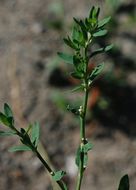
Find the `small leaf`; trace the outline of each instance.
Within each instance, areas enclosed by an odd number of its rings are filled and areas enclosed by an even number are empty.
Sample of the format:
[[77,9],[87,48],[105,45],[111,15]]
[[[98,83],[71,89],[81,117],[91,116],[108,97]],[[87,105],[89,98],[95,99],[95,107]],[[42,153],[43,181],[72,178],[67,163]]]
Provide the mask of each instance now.
[[100,30],[100,31],[94,33],[93,35],[94,37],[98,37],[103,36],[107,34],[107,30],[105,28],[104,30]]
[[92,18],[93,16],[93,14],[95,7],[93,6],[90,11],[89,18]]
[[100,74],[104,67],[104,63],[100,64],[94,68],[90,76],[89,77],[90,80],[92,81]]
[[31,150],[28,146],[22,145],[18,146],[11,147],[8,151],[10,152],[23,151],[31,151]]
[[12,118],[8,119],[1,111],[0,114],[0,122],[9,127],[11,126],[11,122],[10,119]]
[[22,138],[20,139],[22,143],[26,145],[31,143],[31,141],[29,135],[25,129],[23,128],[21,128],[20,131],[22,135]]
[[72,34],[72,38],[74,41],[74,39],[82,41],[80,39],[81,35],[80,37],[80,32],[77,27],[76,25],[73,26]]
[[92,143],[88,142],[84,145],[83,145],[82,149],[83,147],[83,152],[86,153],[90,150],[92,149],[93,145]]
[[129,185],[130,187],[129,183],[129,179],[128,175],[125,175],[121,178],[120,183],[118,189],[119,190],[129,190]]
[[75,108],[70,107],[70,105],[69,105],[66,107],[68,108],[66,109],[75,115],[80,115],[79,110]]
[[79,48],[73,43],[69,37],[67,38],[69,39],[64,38],[63,41],[64,39],[65,44],[72,48],[72,49],[79,50]]
[[73,63],[75,67],[76,70],[80,72],[81,71],[83,70],[83,66],[81,61],[81,57],[78,56],[80,55],[74,55],[73,58]]
[[9,136],[16,135],[16,132],[12,131],[0,131],[0,136]]
[[66,173],[67,172],[61,170],[56,172],[54,172],[56,173],[52,176],[53,180],[57,181],[61,180],[61,179]]
[[89,151],[85,152],[83,152],[83,149],[82,151],[80,146],[77,150],[75,161],[76,165],[79,167],[81,163],[81,159],[83,163],[84,168],[85,167],[87,166],[88,156],[87,152]]
[[88,161],[88,154],[86,153],[84,153],[83,165],[85,169],[86,168]]
[[83,73],[81,73],[77,71],[74,72],[73,73],[72,71],[71,76],[77,79],[82,79],[83,77]]
[[95,7],[93,6],[90,12],[89,17],[90,18],[94,18],[98,19],[99,13],[100,12],[100,8],[99,7]]
[[87,35],[87,29],[83,21],[81,19],[80,21],[75,18],[73,18],[76,23],[80,26],[84,39],[87,40],[88,36]]
[[13,115],[12,111],[10,107],[6,102],[4,105],[4,114],[8,117],[13,117]]
[[110,21],[111,17],[108,17],[98,22],[98,28],[105,26],[109,21]]
[[114,44],[112,44],[107,46],[104,48],[104,50],[105,52],[110,51],[114,46]]
[[91,53],[90,57],[92,57],[96,55],[104,52],[104,48],[100,48],[96,50]]
[[58,52],[58,56],[62,59],[68,63],[73,64],[73,57],[74,56],[70,55],[60,52]]
[[79,85],[81,86],[78,86],[71,90],[71,92],[80,91],[80,90],[84,90],[84,86],[83,85]]
[[39,140],[40,130],[39,123],[37,122],[35,122],[32,127],[31,135],[31,139],[32,143],[35,143],[33,144],[37,147]]
[[76,153],[75,162],[78,167],[79,167],[81,158],[81,148],[79,146]]

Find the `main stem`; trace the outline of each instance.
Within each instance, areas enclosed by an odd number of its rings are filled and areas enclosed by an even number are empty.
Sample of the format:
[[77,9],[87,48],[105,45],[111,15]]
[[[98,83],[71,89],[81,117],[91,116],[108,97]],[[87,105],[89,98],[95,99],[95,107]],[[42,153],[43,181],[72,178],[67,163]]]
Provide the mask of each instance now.
[[[80,130],[80,145],[81,149],[82,147],[86,142],[85,128],[86,114],[87,109],[88,95],[89,91],[88,90],[88,81],[87,77],[88,67],[88,63],[86,63],[86,71],[84,80],[85,88],[85,93],[83,102],[82,115],[80,119],[81,119]],[[85,169],[84,166],[84,154],[81,153],[81,158],[79,167],[78,176],[76,188],[76,190],[80,190],[83,177],[84,169]]]
[[[81,124],[80,135],[81,133],[80,137],[80,141],[81,141],[80,145],[81,147],[85,144],[86,140],[85,133],[85,124],[86,112],[87,108],[88,94],[88,90],[86,89],[84,98],[83,109],[83,117],[81,117]],[[81,154],[81,159],[79,168],[78,175],[76,190],[80,190],[83,177],[84,167],[84,154]]]

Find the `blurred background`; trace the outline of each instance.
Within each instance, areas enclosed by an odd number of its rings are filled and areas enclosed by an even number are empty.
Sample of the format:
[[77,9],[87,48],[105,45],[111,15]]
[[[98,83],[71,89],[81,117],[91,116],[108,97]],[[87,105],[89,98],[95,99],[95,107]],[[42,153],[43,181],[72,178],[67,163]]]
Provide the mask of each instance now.
[[[70,33],[73,23],[73,17],[82,18],[88,15],[90,9],[94,4],[101,8],[100,18],[111,15],[112,19],[108,27],[109,35],[96,42],[96,47],[100,47],[106,44],[114,43],[114,49],[107,54],[99,56],[92,60],[92,65],[105,61],[105,69],[102,75],[95,82],[92,87],[89,98],[87,119],[86,124],[86,134],[88,138],[94,144],[94,148],[89,154],[89,161],[87,170],[85,172],[82,189],[89,190],[116,190],[121,176],[128,173],[130,177],[131,190],[135,190],[136,184],[136,89],[136,3],[134,0],[87,0],[81,1],[72,0],[0,0],[0,105],[2,111],[4,102],[10,103],[16,119],[16,125],[19,127],[26,127],[35,121],[39,121],[41,128],[41,141],[43,145],[40,149],[41,153],[54,165],[56,170],[63,169],[67,171],[67,176],[65,180],[70,189],[74,189],[77,169],[74,163],[74,156],[79,143],[79,120],[66,110],[67,104],[79,105],[82,98],[82,92],[71,93],[71,89],[79,82],[69,77],[68,73],[72,68],[57,57],[57,51],[69,51],[63,43],[63,38]],[[20,143],[16,138],[7,138],[0,138],[0,190],[48,190],[52,189],[50,179],[38,159],[31,152],[17,153],[8,153],[9,146]]]

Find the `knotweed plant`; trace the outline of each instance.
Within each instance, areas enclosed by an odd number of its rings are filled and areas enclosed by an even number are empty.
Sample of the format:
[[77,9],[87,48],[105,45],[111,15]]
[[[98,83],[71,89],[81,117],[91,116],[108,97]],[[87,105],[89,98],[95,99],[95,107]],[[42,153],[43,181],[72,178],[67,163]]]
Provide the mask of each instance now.
[[[110,17],[105,18],[102,20],[98,20],[100,8],[92,7],[88,17],[82,20],[77,20],[79,19],[74,18],[74,26],[72,31],[72,35],[64,39],[64,43],[71,48],[73,53],[69,54],[60,52],[58,54],[64,61],[73,65],[73,71],[70,75],[81,82],[74,90],[82,90],[84,95],[82,105],[79,105],[79,109],[68,106],[67,109],[77,116],[80,120],[80,143],[77,149],[75,159],[75,163],[78,168],[77,182],[75,186],[75,190],[80,190],[84,173],[87,166],[88,157],[88,153],[92,148],[92,143],[87,140],[85,128],[88,97],[89,91],[92,84],[96,78],[102,71],[104,67],[104,63],[97,64],[93,69],[89,70],[89,64],[91,64],[91,59],[98,54],[100,54],[111,50],[113,46],[112,44],[93,50],[92,46],[97,39],[101,38],[107,34],[107,30],[105,28],[106,24],[110,21]],[[44,158],[43,158],[38,149],[39,137],[39,125],[36,121],[34,124],[30,124],[28,128],[22,128],[20,129],[16,128],[12,111],[9,105],[6,102],[4,105],[4,111],[0,113],[0,122],[7,127],[7,131],[0,131],[0,136],[18,136],[20,140],[21,144],[20,146],[14,146],[9,149],[10,152],[19,151],[32,151],[39,159],[47,170],[54,181],[58,184],[58,188],[62,190],[67,190],[68,188],[62,178],[67,173],[61,170],[57,171],[54,171]],[[129,183],[128,176],[126,175],[121,179],[118,190],[129,190]]]

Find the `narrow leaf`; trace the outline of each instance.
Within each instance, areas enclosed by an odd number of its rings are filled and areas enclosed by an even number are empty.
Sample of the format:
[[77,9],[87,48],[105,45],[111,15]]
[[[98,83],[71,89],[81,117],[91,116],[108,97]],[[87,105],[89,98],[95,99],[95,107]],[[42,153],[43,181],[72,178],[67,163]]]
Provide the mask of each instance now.
[[125,175],[121,178],[120,183],[118,189],[119,190],[129,190],[129,185],[130,187],[129,183],[129,179],[128,175]]
[[73,64],[73,57],[74,56],[70,55],[60,52],[58,52],[58,56],[62,59],[68,63]]
[[88,154],[86,153],[84,153],[83,164],[84,168],[86,168],[88,161]]
[[90,57],[92,57],[98,54],[103,53],[105,49],[104,48],[100,48],[96,50],[91,53]]
[[74,108],[73,108],[69,105],[66,107],[68,108],[66,109],[75,115],[79,115],[80,114],[78,109]]
[[95,7],[93,6],[90,12],[89,17],[90,18],[94,18],[98,19],[99,13],[100,12],[100,8],[99,7]]
[[75,162],[78,167],[79,167],[81,158],[81,150],[79,146],[76,153]]
[[93,17],[93,13],[95,8],[94,5],[91,9],[89,16],[89,18],[92,18]]
[[84,39],[87,40],[87,29],[83,21],[81,19],[80,21],[75,18],[73,18],[76,23],[80,26]]
[[53,180],[57,181],[61,180],[61,179],[66,173],[67,172],[61,170],[56,172],[54,172],[56,173],[52,176]]
[[37,147],[39,139],[40,131],[39,123],[37,122],[35,122],[32,127],[31,138],[32,144],[33,142],[36,147]]
[[10,107],[6,102],[4,105],[4,112],[7,117],[13,117],[13,115],[12,111]]
[[79,32],[80,32],[77,27],[76,25],[73,26],[72,35],[72,39],[75,40],[73,39],[79,40],[79,35],[80,37]]
[[101,30],[93,34],[94,37],[98,37],[103,36],[107,34],[107,30],[105,29],[103,30]]
[[28,146],[22,145],[18,146],[11,147],[8,151],[10,152],[23,151],[31,151],[31,150]]
[[7,126],[10,126],[11,124],[7,117],[1,112],[0,113],[0,122]]
[[71,75],[73,77],[77,79],[82,79],[83,78],[83,74],[77,71],[78,72],[74,71],[76,72],[72,72]]
[[67,38],[69,39],[64,38],[63,41],[64,39],[65,44],[72,48],[72,49],[79,50],[79,48],[73,43],[69,37]]
[[71,90],[71,92],[79,91],[84,89],[84,87],[85,86],[82,85],[78,86]]
[[90,76],[89,77],[90,80],[92,81],[100,74],[104,67],[104,63],[100,64],[94,68]]
[[110,21],[111,17],[108,17],[98,22],[98,28],[105,26],[109,21]]
[[105,52],[110,51],[114,46],[114,44],[112,44],[107,46],[104,48],[104,50]]
[[10,131],[0,131],[0,136],[11,136],[16,134],[16,132]]
[[86,153],[90,150],[92,149],[93,145],[93,144],[89,142],[84,145],[83,146],[83,152]]

